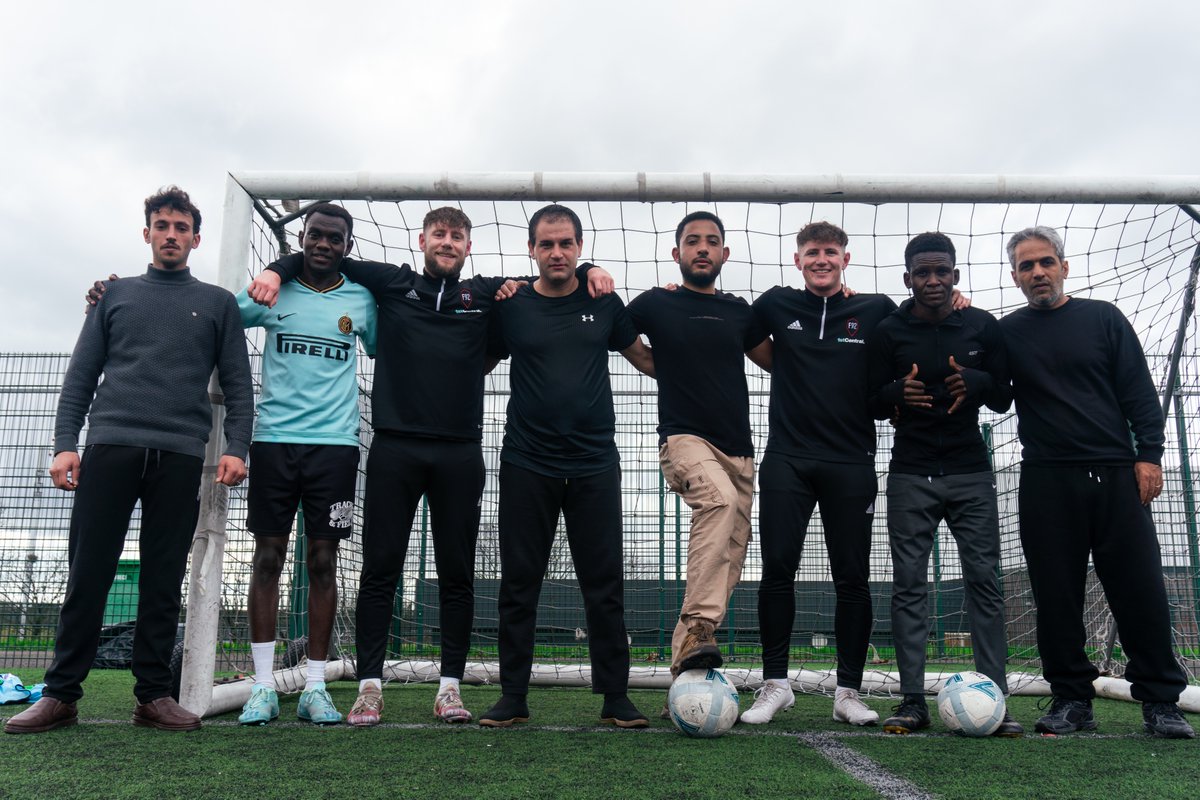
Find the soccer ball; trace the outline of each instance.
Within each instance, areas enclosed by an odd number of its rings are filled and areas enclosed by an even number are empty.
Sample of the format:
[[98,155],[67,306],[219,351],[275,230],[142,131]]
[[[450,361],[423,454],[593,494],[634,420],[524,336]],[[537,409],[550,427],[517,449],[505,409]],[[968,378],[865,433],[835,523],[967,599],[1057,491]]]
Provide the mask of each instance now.
[[739,706],[738,693],[719,669],[708,668],[688,670],[681,673],[670,687],[668,701],[671,718],[677,728],[689,737],[704,738],[715,738],[721,736],[733,727],[739,717]]
[[984,674],[968,671],[954,674],[947,678],[937,697],[939,717],[949,729],[973,737],[985,737],[991,735],[1000,725],[1006,713],[1005,699],[998,685]]

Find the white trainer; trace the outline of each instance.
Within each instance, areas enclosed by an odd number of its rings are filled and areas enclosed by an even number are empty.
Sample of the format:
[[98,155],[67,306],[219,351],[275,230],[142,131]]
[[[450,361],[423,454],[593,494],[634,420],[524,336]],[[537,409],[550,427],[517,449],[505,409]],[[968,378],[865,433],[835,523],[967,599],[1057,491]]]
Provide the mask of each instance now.
[[858,691],[847,687],[838,687],[835,693],[832,718],[837,722],[844,722],[851,725],[860,726],[874,725],[878,723],[879,717],[878,713],[871,709],[861,700]]
[[740,722],[748,724],[764,724],[770,722],[778,711],[785,711],[794,705],[795,699],[792,689],[786,682],[777,682],[768,679],[755,693],[755,700],[752,706],[740,715]]

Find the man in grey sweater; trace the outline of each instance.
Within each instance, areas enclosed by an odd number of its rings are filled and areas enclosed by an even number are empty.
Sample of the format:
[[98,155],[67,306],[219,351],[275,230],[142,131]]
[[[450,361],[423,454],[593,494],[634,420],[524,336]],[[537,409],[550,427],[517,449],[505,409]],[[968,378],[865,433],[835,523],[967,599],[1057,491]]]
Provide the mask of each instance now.
[[[146,199],[144,240],[151,246],[153,260],[144,276],[113,283],[86,319],[64,380],[58,408],[51,476],[56,487],[77,492],[70,525],[68,581],[43,699],[5,724],[6,733],[37,733],[76,723],[76,704],[97,649],[106,595],[112,583],[136,501],[141,501],[139,604],[133,651],[135,724],[165,730],[195,730],[201,721],[171,699],[170,659],[180,607],[180,589],[199,510],[199,486],[212,415],[207,384],[215,367],[225,396],[227,445],[216,469],[216,481],[231,487],[243,480],[253,415],[252,385],[241,320],[232,293],[194,279],[187,266],[188,253],[199,244],[200,214],[185,192],[173,185]],[[90,422],[82,462],[76,448],[86,414]]]

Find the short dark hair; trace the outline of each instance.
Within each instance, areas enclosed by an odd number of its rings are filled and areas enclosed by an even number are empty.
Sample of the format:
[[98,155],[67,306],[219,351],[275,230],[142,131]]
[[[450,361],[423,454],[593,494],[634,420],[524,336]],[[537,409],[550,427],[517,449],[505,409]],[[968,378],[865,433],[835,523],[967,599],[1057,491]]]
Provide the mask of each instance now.
[[551,204],[540,209],[531,216],[528,227],[528,240],[531,245],[535,242],[536,229],[539,223],[544,220],[549,222],[561,219],[569,219],[573,224],[576,242],[581,243],[583,230],[581,221],[577,214],[569,208],[558,204]]
[[906,271],[911,271],[912,258],[921,253],[945,253],[949,255],[952,267],[956,265],[956,253],[954,245],[948,236],[939,232],[925,232],[914,237],[907,245],[904,252],[905,267]]
[[344,207],[328,202],[319,202],[307,208],[304,218],[306,224],[310,217],[315,214],[320,214],[339,218],[346,222],[348,236],[353,237],[353,217]]
[[797,233],[797,247],[801,247],[807,242],[834,242],[844,249],[848,246],[848,237],[843,229],[827,221],[819,221],[807,224]]
[[681,240],[682,234],[687,225],[695,221],[709,221],[714,223],[720,232],[723,243],[725,236],[725,228],[721,219],[716,215],[710,212],[701,210],[690,213],[683,218],[678,225],[675,232],[675,243],[677,247]]
[[165,208],[192,215],[193,234],[199,234],[201,226],[201,214],[199,210],[192,202],[187,192],[174,184],[160,189],[157,193],[145,199],[144,203],[146,228],[150,226],[151,216]]
[[452,229],[463,229],[469,234],[472,228],[472,223],[466,214],[459,209],[449,206],[444,206],[430,211],[425,215],[422,225],[423,231],[437,224],[443,224]]

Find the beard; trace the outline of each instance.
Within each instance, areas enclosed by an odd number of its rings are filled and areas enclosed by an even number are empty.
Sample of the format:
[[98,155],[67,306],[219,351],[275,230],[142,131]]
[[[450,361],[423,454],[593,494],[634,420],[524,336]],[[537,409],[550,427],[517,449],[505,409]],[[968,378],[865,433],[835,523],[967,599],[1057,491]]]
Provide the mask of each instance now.
[[424,271],[430,276],[436,278],[449,278],[456,277],[460,274],[466,260],[460,261],[449,267],[442,266],[437,260],[436,257],[427,255],[425,258],[425,267]]
[[691,265],[681,265],[681,273],[686,282],[699,288],[707,288],[712,286],[716,281],[719,276],[721,269],[721,264],[715,264],[711,269],[706,271],[694,269]]

